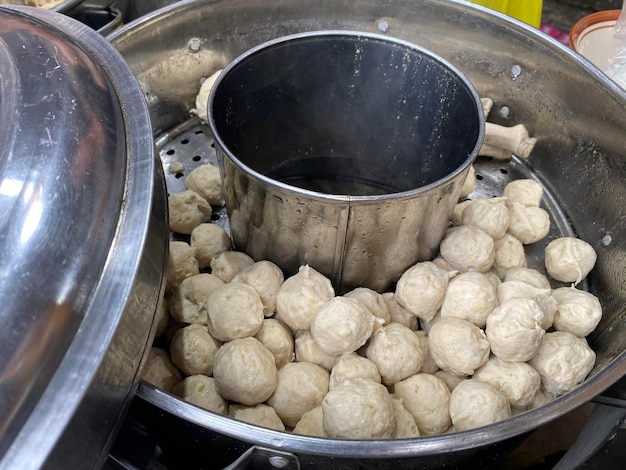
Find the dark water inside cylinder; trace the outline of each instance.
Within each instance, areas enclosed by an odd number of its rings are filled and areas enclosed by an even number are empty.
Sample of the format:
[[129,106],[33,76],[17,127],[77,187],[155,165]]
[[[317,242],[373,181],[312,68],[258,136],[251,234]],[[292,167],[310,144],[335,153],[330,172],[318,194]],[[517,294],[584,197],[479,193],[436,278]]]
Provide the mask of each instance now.
[[293,160],[283,164],[266,173],[266,176],[289,185],[303,189],[327,194],[357,196],[371,196],[382,195],[399,192],[391,183],[391,178],[383,168],[373,166],[362,160],[344,157],[329,156]]

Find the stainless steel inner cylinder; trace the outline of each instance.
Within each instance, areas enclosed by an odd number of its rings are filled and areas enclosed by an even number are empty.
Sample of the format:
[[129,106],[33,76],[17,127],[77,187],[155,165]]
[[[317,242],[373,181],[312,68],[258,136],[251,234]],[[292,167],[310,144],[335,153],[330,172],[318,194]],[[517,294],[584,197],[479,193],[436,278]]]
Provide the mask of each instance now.
[[473,86],[455,67],[433,53],[408,42],[374,34],[340,31],[317,31],[284,37],[259,45],[234,60],[217,79],[208,101],[209,118],[223,175],[226,202],[234,245],[254,258],[272,260],[289,275],[306,263],[330,278],[339,293],[361,285],[381,292],[390,288],[403,272],[415,262],[430,259],[435,255],[466,176],[483,142],[484,120],[480,100]]

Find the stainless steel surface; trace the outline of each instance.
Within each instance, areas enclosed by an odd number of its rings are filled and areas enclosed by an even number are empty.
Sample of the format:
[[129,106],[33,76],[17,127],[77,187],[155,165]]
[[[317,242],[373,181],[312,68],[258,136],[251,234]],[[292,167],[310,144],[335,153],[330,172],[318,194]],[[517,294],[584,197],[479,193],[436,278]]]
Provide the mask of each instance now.
[[418,262],[434,258],[469,170],[483,142],[484,122],[481,101],[472,86],[458,70],[430,52],[408,43],[379,35],[346,32],[324,31],[289,36],[262,44],[236,59],[219,75],[208,102],[209,124],[216,142],[234,247],[258,260],[271,260],[290,277],[305,263],[330,278],[339,294],[361,286],[384,292],[391,288],[407,268]]
[[138,383],[137,372],[152,338],[151,327],[162,290],[167,246],[164,180],[155,156],[147,108],[136,80],[118,53],[98,33],[63,15],[32,7],[0,7],[0,112],[3,125],[0,137],[0,251],[2,258],[0,297],[3,305],[0,338],[0,468],[91,467],[106,458],[106,447]]
[[132,18],[137,18],[148,14],[152,12],[157,9],[171,5],[178,2],[176,0],[132,0],[130,7],[130,13]]
[[112,0],[104,1],[86,1],[79,4],[75,7],[63,12],[67,15],[85,24],[105,36],[112,33],[116,29],[122,26],[123,22],[123,14],[124,4],[118,5],[119,2]]
[[[85,0],[65,0],[59,2],[55,6],[47,8],[41,7],[39,8],[50,10],[50,11],[65,12],[69,9],[79,4]],[[1,3],[4,4],[9,4],[23,6],[28,6],[30,2],[26,0],[18,0],[14,1],[8,0]]]
[[596,396],[626,372],[626,221],[626,165],[622,147],[626,128],[626,94],[585,59],[536,30],[498,14],[464,2],[444,1],[394,0],[382,3],[374,0],[319,0],[259,2],[249,0],[187,1],[152,14],[110,37],[135,72],[148,100],[155,133],[168,141],[168,131],[188,120],[200,82],[247,49],[267,40],[295,32],[333,29],[372,31],[408,40],[437,53],[456,65],[472,82],[481,96],[489,96],[496,102],[488,120],[505,125],[524,123],[539,141],[528,161],[519,163],[546,187],[550,196],[543,202],[552,214],[558,214],[557,230],[570,230],[593,245],[598,254],[598,263],[589,278],[589,289],[601,299],[605,316],[588,341],[597,354],[597,363],[589,378],[575,390],[544,406],[494,425],[473,431],[401,441],[337,441],[297,436],[259,428],[202,410],[143,383],[138,390],[139,398],[153,404],[163,416],[170,415],[196,429],[196,439],[214,442],[222,439],[235,450],[235,443],[254,444],[294,453],[310,464],[332,457],[335,464],[358,458],[373,466],[386,459],[397,459],[392,466],[425,467],[431,464],[451,464],[457,453],[475,452],[479,457],[485,448],[536,428],[572,410]]
[[85,0],[65,0],[60,3],[54,7],[49,10],[64,13],[73,7]]

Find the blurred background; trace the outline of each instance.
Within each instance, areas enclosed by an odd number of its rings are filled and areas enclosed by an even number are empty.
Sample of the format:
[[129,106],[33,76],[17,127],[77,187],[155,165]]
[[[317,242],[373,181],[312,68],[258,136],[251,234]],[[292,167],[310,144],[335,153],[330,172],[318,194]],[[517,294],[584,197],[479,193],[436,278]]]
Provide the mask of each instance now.
[[[542,17],[541,22],[544,27],[541,29],[553,28],[562,34],[567,34],[572,25],[581,18],[596,11],[616,9],[622,9],[623,0],[543,0]],[[551,34],[549,31],[543,31]]]

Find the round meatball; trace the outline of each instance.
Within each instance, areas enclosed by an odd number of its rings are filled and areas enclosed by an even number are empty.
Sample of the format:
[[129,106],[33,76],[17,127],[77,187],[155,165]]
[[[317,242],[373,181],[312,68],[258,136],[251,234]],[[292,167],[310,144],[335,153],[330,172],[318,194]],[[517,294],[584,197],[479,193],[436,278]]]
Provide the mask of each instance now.
[[428,335],[429,348],[433,359],[441,369],[459,376],[471,375],[489,359],[490,347],[483,331],[475,325],[465,320],[452,317],[443,318],[432,326]]
[[540,323],[543,318],[543,313],[538,305],[534,300],[525,298],[514,298],[504,302],[495,309],[487,319],[486,330],[486,335],[494,355],[505,361],[512,362],[525,362],[534,356],[545,332],[541,327]]
[[188,402],[205,409],[224,415],[226,415],[228,410],[228,402],[216,391],[216,383],[214,378],[203,375],[192,375],[177,384],[173,389],[173,393]]
[[418,338],[422,353],[423,363],[421,368],[418,372],[425,373],[433,373],[440,369],[431,356],[429,347],[428,342],[428,337],[425,331],[420,330],[415,332],[416,337]]
[[321,366],[328,371],[332,370],[337,360],[337,356],[327,354],[321,350],[308,330],[301,330],[296,333],[295,340],[295,356],[297,361],[302,362],[310,362]]
[[224,198],[221,177],[219,168],[210,164],[202,164],[191,171],[185,178],[185,185],[186,189],[194,191],[212,205],[217,206],[224,206]]
[[597,259],[595,251],[591,245],[580,239],[572,237],[562,237],[556,239],[549,243],[545,249],[545,264],[548,274],[553,278],[559,281],[577,284],[584,279],[593,268]]
[[488,316],[498,304],[496,292],[490,281],[486,278],[484,274],[476,272],[468,272],[460,274],[451,280],[448,286],[441,308],[441,314],[442,318],[453,317],[466,320],[474,324],[479,327],[484,327]]
[[217,225],[212,223],[202,223],[193,229],[191,233],[190,242],[195,251],[195,256],[201,268],[209,267],[212,259],[216,257],[223,252],[231,250],[232,247],[230,238],[224,229]]
[[345,294],[344,297],[353,298],[357,300],[367,307],[370,311],[377,319],[375,327],[389,324],[391,320],[390,316],[389,309],[381,294],[371,289],[363,287],[359,287]]
[[393,437],[394,439],[398,439],[420,437],[420,433],[417,425],[412,415],[405,407],[401,399],[397,398],[393,398],[394,412],[395,412],[396,428]]
[[438,370],[433,374],[444,382],[447,386],[450,391],[451,391],[461,382],[468,379],[456,375],[446,371]]
[[327,354],[334,356],[355,351],[367,341],[372,333],[375,320],[369,309],[357,300],[345,297],[335,297],[326,303],[313,318],[310,327],[311,335],[321,350]]
[[547,392],[541,387],[540,387],[535,395],[533,400],[527,405],[523,407],[512,407],[512,414],[516,415],[545,405],[549,403],[555,399],[553,395]]
[[507,419],[511,416],[511,412],[509,403],[506,397],[498,390],[494,387],[481,381],[473,379],[469,379],[459,383],[451,393],[450,404],[450,414],[455,430],[462,431],[473,429],[492,424]]
[[275,264],[269,261],[263,260],[243,268],[237,274],[231,282],[241,282],[253,287],[259,296],[263,304],[264,317],[270,317],[276,312],[276,299],[279,289],[283,282],[284,278],[281,269]]
[[540,205],[543,195],[543,188],[539,183],[531,179],[521,179],[512,181],[506,185],[503,191],[503,197],[507,198],[510,202],[515,202],[530,207],[537,207]]
[[333,438],[358,439],[387,439],[393,437],[396,429],[395,411],[392,398],[385,386],[368,380],[363,381],[345,382],[329,391],[323,399],[321,404],[323,413],[323,427],[326,436]]
[[169,224],[172,231],[183,234],[191,234],[194,228],[201,224],[209,221],[213,210],[207,201],[194,191],[187,190],[173,194],[168,197],[169,214]]
[[216,257],[211,260],[210,265],[212,274],[220,279],[225,283],[230,282],[240,270],[247,266],[252,265],[255,261],[249,256],[243,252],[231,251],[224,251]]
[[147,360],[142,373],[142,379],[160,389],[171,392],[174,387],[183,377],[181,373],[172,362],[168,352],[160,348],[152,347],[149,352]]
[[478,199],[473,201],[464,208],[462,215],[462,225],[471,225],[479,228],[494,239],[498,239],[504,235],[508,228],[510,220],[509,211],[502,197],[492,199]]
[[436,265],[438,268],[447,272],[448,272],[449,278],[451,279],[460,273],[459,272],[459,271],[453,268],[452,267],[443,257],[439,256],[436,256],[432,261],[432,263]]
[[386,305],[387,305],[390,317],[390,322],[399,323],[412,330],[416,330],[418,326],[418,321],[417,317],[400,305],[395,298],[395,293],[391,292],[382,293],[382,298]]
[[294,428],[292,432],[296,434],[318,437],[326,437],[323,426],[323,411],[321,405],[320,405],[304,413]]
[[329,372],[318,365],[306,362],[293,362],[287,364],[278,371],[278,382],[274,393],[267,401],[268,405],[272,406],[285,424],[291,427],[296,425],[304,413],[318,406],[328,391],[329,387]]
[[519,281],[528,283],[542,289],[551,289],[551,285],[546,276],[534,269],[521,267],[518,267],[507,270],[504,277],[504,282],[513,281]]
[[372,336],[366,349],[366,357],[376,364],[384,384],[390,385],[419,372],[424,362],[424,358],[420,341],[415,332],[397,323],[390,323]]
[[213,375],[216,381],[216,389],[221,396],[228,400],[247,405],[256,405],[265,401],[274,393],[277,383],[277,371],[273,354],[255,338],[249,337],[234,340],[224,344],[218,351],[215,358]]
[[534,357],[530,359],[529,364],[539,372],[544,389],[553,395],[558,396],[570,391],[585,379],[594,366],[596,357],[595,353],[588,345],[584,338],[579,338],[569,332],[561,331],[557,331],[545,334]]
[[222,281],[213,275],[206,273],[200,273],[184,279],[174,292],[170,299],[171,316],[177,321],[184,324],[198,324],[207,325],[207,320],[206,301],[214,289],[225,284]]
[[406,270],[399,279],[396,286],[395,297],[399,304],[417,317],[428,321],[433,318],[442,304],[449,281],[449,276],[447,272],[438,268],[431,262],[420,262]]
[[194,275],[199,274],[199,268],[195,256],[195,250],[188,243],[181,241],[172,241],[169,246],[169,252],[167,274],[167,291],[173,291],[186,278]]
[[594,331],[602,317],[602,308],[598,298],[591,293],[577,289],[573,287],[562,287],[553,291],[552,294],[557,303],[557,309],[553,325],[556,330],[563,331],[567,331],[579,337],[584,337]]
[[539,373],[532,367],[526,363],[520,362],[506,362],[494,356],[489,359],[483,366],[476,371],[472,378],[490,384],[503,393],[512,407],[524,407],[532,403],[541,385],[541,379]]
[[498,285],[502,282],[500,278],[496,272],[492,270],[489,271],[483,274],[496,290],[497,290]]
[[498,274],[500,277],[504,277],[507,271],[514,268],[525,268],[527,265],[526,255],[523,244],[515,237],[509,234],[505,234],[494,241],[495,253],[493,268]]
[[195,98],[195,110],[198,116],[202,121],[207,122],[208,118],[208,99],[215,82],[219,76],[223,69],[219,69],[212,74],[212,75],[205,79],[202,83],[199,91]]
[[279,369],[287,363],[292,361],[294,357],[294,339],[288,327],[282,322],[276,319],[271,318],[267,318],[263,320],[260,330],[255,336],[265,347],[271,351],[274,356],[277,368]]
[[453,226],[458,226],[462,225],[462,219],[463,213],[465,208],[471,204],[474,200],[466,200],[456,204],[450,217],[450,221]]
[[277,311],[281,319],[293,330],[305,330],[309,329],[313,318],[324,304],[333,298],[335,294],[330,280],[309,266],[301,266],[298,273],[286,279],[279,289],[276,300]]
[[495,248],[493,238],[479,228],[471,225],[464,225],[448,229],[440,245],[440,252],[442,257],[455,269],[461,272],[474,271],[485,273],[492,267],[495,255]]
[[173,337],[170,346],[171,358],[173,363],[186,375],[196,375],[201,374],[208,375],[212,375],[215,357],[221,345],[221,343],[210,335],[206,326],[198,324],[192,324],[178,330]]
[[543,317],[539,324],[545,331],[552,326],[557,309],[557,303],[553,296],[550,289],[539,288],[525,282],[517,281],[507,281],[500,284],[497,289],[498,301],[502,303],[514,298],[526,298],[534,300],[539,306],[543,313]]
[[262,302],[255,290],[246,284],[236,283],[230,283],[216,288],[209,296],[206,303],[207,309],[207,326],[212,336],[223,342],[256,335],[260,329],[264,318]]
[[550,220],[548,212],[539,207],[527,206],[517,202],[509,202],[510,223],[507,231],[521,242],[526,245],[534,243],[542,239],[549,233],[550,225]]
[[231,415],[234,419],[260,426],[281,431],[285,431],[285,426],[276,412],[272,407],[264,404],[260,404],[255,406],[239,406],[234,409]]
[[329,386],[331,389],[342,383],[347,381],[370,380],[381,384],[381,376],[375,363],[370,360],[355,353],[347,353],[338,357],[330,373],[330,382]]
[[395,396],[402,399],[402,403],[414,418],[421,435],[442,434],[451,424],[449,411],[450,399],[450,392],[447,385],[440,379],[434,375],[421,373],[410,377],[395,384],[394,389]]

